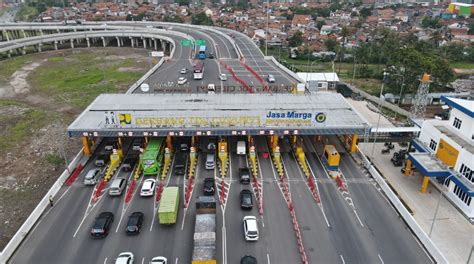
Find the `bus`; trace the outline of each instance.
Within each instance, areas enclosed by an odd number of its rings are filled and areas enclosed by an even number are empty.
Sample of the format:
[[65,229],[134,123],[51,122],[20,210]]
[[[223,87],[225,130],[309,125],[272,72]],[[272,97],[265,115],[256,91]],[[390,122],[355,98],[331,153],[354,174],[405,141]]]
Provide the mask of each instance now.
[[163,138],[153,138],[150,139],[144,152],[140,156],[141,163],[144,176],[155,175],[159,174],[164,159],[165,147],[163,143]]
[[198,58],[201,59],[205,59],[206,57],[206,46],[204,45],[200,46],[199,45]]
[[195,80],[199,80],[203,79],[204,65],[204,63],[202,62],[197,62],[194,67],[194,72],[193,70]]

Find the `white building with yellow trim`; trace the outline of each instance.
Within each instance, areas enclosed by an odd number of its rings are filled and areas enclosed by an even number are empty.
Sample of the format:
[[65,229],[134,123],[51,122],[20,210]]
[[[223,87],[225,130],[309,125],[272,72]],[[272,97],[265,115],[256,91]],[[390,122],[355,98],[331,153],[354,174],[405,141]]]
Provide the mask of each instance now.
[[413,146],[416,148],[417,152],[409,154],[406,169],[406,175],[409,175],[412,164],[423,176],[423,180],[421,192],[425,192],[430,180],[437,180],[445,185],[447,189],[446,195],[452,202],[467,217],[474,220],[474,105],[474,100],[469,100],[445,97],[443,95],[442,100],[451,108],[449,120],[428,120],[423,122],[420,134],[418,139],[413,141]]

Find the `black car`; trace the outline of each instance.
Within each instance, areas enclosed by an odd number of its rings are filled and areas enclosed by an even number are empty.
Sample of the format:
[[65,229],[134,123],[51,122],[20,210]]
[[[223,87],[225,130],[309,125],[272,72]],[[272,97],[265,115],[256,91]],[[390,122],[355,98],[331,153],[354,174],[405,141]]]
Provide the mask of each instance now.
[[208,57],[210,59],[214,59],[214,54],[212,53],[210,53]]
[[246,168],[239,168],[239,175],[240,183],[245,184],[249,184],[250,182],[250,173],[249,169],[245,167]]
[[245,255],[247,256],[242,257],[240,263],[243,264],[257,264],[257,259],[254,257],[249,255]]
[[204,181],[204,187],[203,189],[204,195],[214,195],[215,193],[215,179],[213,178],[205,178]]
[[253,205],[252,198],[252,192],[249,190],[242,190],[240,193],[240,201],[241,207],[242,209],[246,209],[248,210],[252,209]]
[[125,159],[122,166],[122,170],[126,172],[128,172],[132,171],[136,164],[138,160],[138,156],[130,156]]
[[174,173],[177,175],[184,175],[185,173],[186,157],[185,153],[176,153],[177,156],[176,157],[174,163]]
[[130,235],[139,234],[143,222],[144,214],[140,212],[134,212],[129,216],[126,229],[126,233]]
[[95,238],[102,238],[106,237],[109,232],[109,230],[114,220],[114,214],[111,212],[102,212],[96,218],[91,231],[91,236]]

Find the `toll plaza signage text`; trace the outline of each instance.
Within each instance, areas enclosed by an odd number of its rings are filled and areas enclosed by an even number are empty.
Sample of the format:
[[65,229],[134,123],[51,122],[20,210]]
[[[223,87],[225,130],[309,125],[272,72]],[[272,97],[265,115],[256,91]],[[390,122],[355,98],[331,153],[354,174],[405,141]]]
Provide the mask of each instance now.
[[106,112],[105,119],[103,123],[106,128],[188,128],[192,127],[201,128],[208,128],[253,127],[293,127],[297,126],[308,127],[318,126],[326,121],[326,114],[321,112],[277,110],[266,111],[250,115],[237,115],[234,113],[229,113],[229,116],[176,116],[161,116],[150,113],[136,112],[127,113],[113,112]]

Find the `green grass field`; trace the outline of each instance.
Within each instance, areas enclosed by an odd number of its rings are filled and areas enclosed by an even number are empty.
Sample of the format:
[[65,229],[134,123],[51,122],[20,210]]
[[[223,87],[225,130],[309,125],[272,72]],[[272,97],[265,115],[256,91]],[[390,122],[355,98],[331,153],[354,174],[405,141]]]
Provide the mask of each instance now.
[[135,61],[131,59],[106,61],[95,59],[98,54],[84,53],[77,53],[65,58],[60,56],[48,58],[49,67],[39,67],[31,75],[29,80],[40,93],[51,96],[56,100],[68,103],[79,109],[84,108],[101,93],[111,93],[120,92],[120,88],[137,80],[144,74],[145,70],[129,72],[117,70],[122,67],[129,67],[134,66]]

